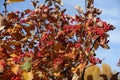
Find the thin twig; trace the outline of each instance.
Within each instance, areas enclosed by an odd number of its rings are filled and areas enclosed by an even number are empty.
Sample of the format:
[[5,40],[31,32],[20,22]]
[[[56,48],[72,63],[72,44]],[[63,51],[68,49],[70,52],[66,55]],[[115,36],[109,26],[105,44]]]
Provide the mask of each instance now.
[[6,16],[7,10],[7,3],[6,5],[7,0],[4,0],[3,7],[4,5],[4,11],[3,11]]

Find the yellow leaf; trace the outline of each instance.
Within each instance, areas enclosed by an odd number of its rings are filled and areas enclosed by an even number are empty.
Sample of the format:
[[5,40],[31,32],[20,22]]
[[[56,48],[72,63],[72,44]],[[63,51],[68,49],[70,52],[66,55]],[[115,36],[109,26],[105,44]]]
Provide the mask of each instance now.
[[106,74],[109,78],[110,77],[112,76],[112,72],[111,67],[107,64],[102,64],[102,74]]
[[7,0],[10,2],[19,2],[24,1],[26,0]]
[[64,50],[60,50],[59,48],[59,53],[64,53],[65,51]]
[[[101,79],[101,77],[99,76],[101,74],[100,68],[97,65],[94,65],[94,66],[89,66],[88,68],[86,68],[86,70],[85,70],[84,78],[85,80],[88,80],[87,78],[89,75],[93,76],[93,80],[103,80],[103,79]],[[90,79],[89,80],[90,80]]]
[[92,19],[93,18],[93,14],[91,13],[89,13],[88,16],[89,19]]
[[72,71],[76,69],[74,68],[73,66],[71,69]]
[[79,64],[75,69],[74,67],[72,68],[71,69],[74,74],[78,71],[79,68],[80,70],[82,68],[82,64]]
[[74,68],[73,66],[71,69],[74,74],[79,70],[81,71],[79,72],[83,72],[84,69],[87,63],[85,62],[78,65],[78,66]]
[[13,67],[12,68],[13,73],[17,75],[20,69],[20,65],[16,65]]
[[57,77],[60,76],[60,72],[58,72],[56,73],[52,74]]
[[82,63],[78,65],[77,68],[82,68]]
[[82,72],[87,64],[87,62],[83,62],[78,68],[80,68],[81,72]]
[[29,72],[23,72],[22,75],[24,79],[25,80],[33,80],[34,76],[33,78],[33,72],[31,71]]
[[32,37],[35,33],[34,31],[31,31],[31,32]]
[[75,47],[73,47],[72,49],[72,53],[73,55],[75,51]]
[[15,54],[11,54],[10,57],[19,57]]
[[77,72],[77,68],[72,67],[71,69],[74,74]]

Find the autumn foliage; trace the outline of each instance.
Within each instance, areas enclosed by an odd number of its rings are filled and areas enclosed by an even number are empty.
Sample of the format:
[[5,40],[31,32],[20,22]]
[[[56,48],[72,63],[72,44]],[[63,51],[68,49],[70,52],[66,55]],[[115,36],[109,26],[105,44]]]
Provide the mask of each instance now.
[[101,10],[94,8],[93,4],[93,0],[87,0],[87,7],[86,11],[82,11],[81,7],[77,6],[76,5],[76,9],[80,13],[73,16],[70,15],[65,13],[66,9],[61,9],[61,8],[63,4],[62,0],[45,0],[44,4],[39,4],[37,0],[33,0],[32,2],[34,9],[34,10],[27,9],[21,12],[19,11],[1,13],[0,32],[0,79],[5,80],[60,80],[64,79],[68,80],[72,80],[74,75],[75,74],[79,76],[79,80],[83,80],[84,73],[86,68],[91,65],[95,65],[98,63],[102,63],[102,59],[96,58],[96,55],[95,50],[99,48],[100,47],[107,49],[109,49],[108,42],[109,42],[108,38],[110,34],[106,33],[115,28],[110,24],[106,23],[106,22],[101,20],[98,16],[101,12]]
[[103,65],[99,66],[96,65],[88,67],[85,71],[84,79],[87,80],[119,80],[120,79],[119,76],[120,73],[118,72],[114,72],[108,64],[101,64]]

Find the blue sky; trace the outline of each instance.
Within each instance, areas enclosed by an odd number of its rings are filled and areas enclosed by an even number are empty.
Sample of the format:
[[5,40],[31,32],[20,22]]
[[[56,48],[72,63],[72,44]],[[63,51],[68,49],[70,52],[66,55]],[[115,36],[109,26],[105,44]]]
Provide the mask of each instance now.
[[[109,23],[114,25],[117,28],[113,31],[109,32],[110,36],[109,40],[110,40],[109,44],[110,48],[110,50],[105,50],[101,48],[99,48],[96,52],[98,57],[102,58],[101,59],[105,58],[106,59],[102,62],[105,63],[109,64],[112,68],[114,70],[120,71],[120,67],[118,67],[116,66],[118,61],[120,57],[120,35],[119,37],[120,33],[120,3],[119,5],[120,1],[120,0],[95,0],[95,7],[96,7],[102,10],[102,14],[100,16],[102,19],[103,20]],[[63,0],[64,2],[64,8],[67,8],[67,12],[65,13],[68,13],[72,15],[76,14],[78,12],[76,12],[74,7],[75,5],[79,5],[83,7],[84,7],[84,0]],[[32,8],[32,7],[29,2],[31,0],[26,0],[26,2],[14,3],[13,3],[8,6],[8,10],[10,11],[21,10],[21,11],[27,8]],[[2,12],[3,8],[2,4],[4,0],[0,0],[0,12]],[[43,1],[45,0],[40,0],[40,2]]]
[[120,4],[119,6],[120,0],[114,0],[116,1],[112,0],[103,0],[105,1],[101,0],[96,0],[95,2],[95,6],[101,9],[103,12],[100,17],[104,20],[108,22],[109,23],[113,24],[116,28],[115,30],[110,32],[110,39],[109,37],[110,43],[109,42],[110,48],[110,50],[101,50],[101,49],[96,52],[98,52],[98,56],[101,56],[99,57],[104,58],[105,56],[105,61],[103,62],[107,63],[112,66],[113,69],[120,71],[120,67],[116,67],[116,62],[117,64],[119,57],[120,59],[120,49],[119,51],[120,47],[120,35],[119,37],[120,33],[120,12],[119,14],[120,10]]

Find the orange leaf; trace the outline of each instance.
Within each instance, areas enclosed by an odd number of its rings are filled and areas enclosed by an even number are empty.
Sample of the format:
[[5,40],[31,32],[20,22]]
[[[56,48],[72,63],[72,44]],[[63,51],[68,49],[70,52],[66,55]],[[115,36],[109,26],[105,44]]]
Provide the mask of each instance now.
[[57,77],[60,76],[60,72],[58,72],[56,73],[52,74]]
[[20,69],[20,65],[14,65],[16,66],[12,67],[12,71],[15,72],[13,73],[17,75]]
[[29,72],[23,72],[22,75],[24,79],[25,80],[33,80],[34,76],[33,78],[33,72],[31,71]]

